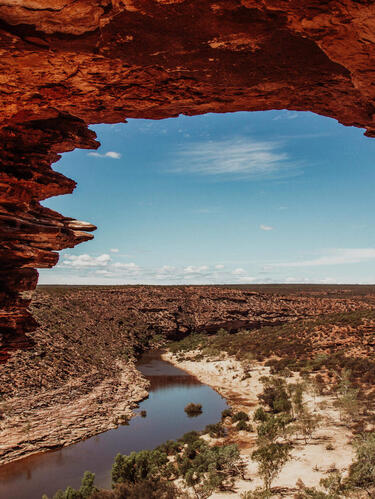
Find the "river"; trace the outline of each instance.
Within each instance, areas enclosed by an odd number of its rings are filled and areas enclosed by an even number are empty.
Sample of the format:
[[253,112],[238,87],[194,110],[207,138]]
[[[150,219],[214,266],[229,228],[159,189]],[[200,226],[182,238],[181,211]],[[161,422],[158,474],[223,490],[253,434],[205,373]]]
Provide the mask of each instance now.
[[[221,416],[221,411],[227,407],[225,400],[210,387],[201,383],[193,376],[161,359],[159,352],[150,352],[143,355],[137,363],[137,367],[150,381],[149,397],[140,403],[137,416],[132,419],[129,425],[121,426],[78,443],[58,450],[34,455],[0,467],[0,498],[29,499],[41,499],[43,492],[51,497],[58,489],[64,489],[69,485],[75,488],[79,486],[84,471],[89,470],[95,473],[97,486],[111,488],[110,469],[117,453],[127,454],[133,451],[153,448],[169,439],[177,439],[188,431],[201,430],[208,424],[217,422]],[[188,417],[184,411],[184,407],[191,402],[202,404],[203,413],[196,417]],[[142,410],[147,412],[146,418],[139,416]]]

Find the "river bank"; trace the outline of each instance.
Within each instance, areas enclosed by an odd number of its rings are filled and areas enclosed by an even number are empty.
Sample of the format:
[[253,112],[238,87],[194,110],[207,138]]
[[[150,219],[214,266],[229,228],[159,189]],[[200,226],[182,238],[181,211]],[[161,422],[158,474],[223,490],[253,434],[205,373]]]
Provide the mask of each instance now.
[[[321,417],[321,423],[314,436],[307,444],[301,439],[295,441],[291,459],[285,466],[273,484],[274,489],[278,491],[278,496],[289,499],[293,499],[294,495],[298,490],[297,483],[302,481],[307,487],[315,487],[319,485],[320,479],[326,477],[328,473],[337,470],[345,472],[353,460],[354,453],[351,443],[353,436],[352,432],[341,422],[338,410],[334,408],[332,396],[317,396],[307,395],[306,402],[314,413]],[[256,363],[251,372],[251,377],[247,377],[240,362],[224,354],[215,359],[205,357],[198,360],[190,360],[189,357],[194,358],[196,352],[185,353],[185,359],[181,360],[170,352],[166,352],[163,356],[165,360],[197,377],[200,381],[212,387],[225,398],[230,406],[236,411],[245,411],[252,422],[254,413],[259,404],[258,396],[263,390],[262,376],[269,376],[271,370],[261,363]],[[235,493],[214,493],[210,497],[214,499],[222,499],[230,497],[239,497],[244,492],[253,490],[263,485],[257,473],[257,464],[251,460],[251,453],[256,449],[256,434],[254,425],[253,431],[242,431],[230,432],[225,440],[237,444],[246,465],[246,469],[243,480],[237,480],[235,486]],[[299,381],[296,374],[290,378],[289,382]]]
[[[147,388],[148,396],[140,402],[139,408],[134,411],[135,415],[128,423],[105,432],[53,451],[35,454],[0,467],[0,497],[15,497],[19,499],[40,499],[43,493],[51,497],[59,489],[65,489],[69,486],[78,488],[83,474],[87,469],[95,474],[95,485],[101,488],[111,489],[111,470],[115,457],[118,453],[125,454],[146,449],[153,449],[167,441],[177,439],[189,431],[202,431],[207,424],[214,423],[219,420],[222,412],[227,406],[225,399],[210,387],[200,382],[197,378],[161,359],[159,351],[149,351],[142,355],[135,365],[138,373],[148,383]],[[183,408],[192,401],[202,404],[204,408],[203,413],[196,417],[188,417]]]
[[119,423],[129,420],[134,414],[133,409],[137,407],[139,402],[148,396],[149,383],[136,368],[135,362],[123,362],[118,360],[113,364],[112,375],[100,380],[98,372],[94,369],[83,376],[71,380],[65,385],[54,390],[44,390],[37,394],[13,398],[7,401],[3,417],[0,422],[0,465],[8,463],[34,454],[67,446],[95,435],[117,427]]

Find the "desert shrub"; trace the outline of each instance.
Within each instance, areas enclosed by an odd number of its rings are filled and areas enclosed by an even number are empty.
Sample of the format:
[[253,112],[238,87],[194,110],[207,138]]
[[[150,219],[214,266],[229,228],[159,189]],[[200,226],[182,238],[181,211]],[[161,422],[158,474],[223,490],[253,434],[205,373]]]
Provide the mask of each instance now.
[[303,413],[305,405],[303,400],[304,396],[305,387],[305,383],[298,382],[298,383],[288,385],[288,390],[291,395],[292,408],[294,415],[297,415]]
[[239,412],[233,414],[232,417],[232,422],[243,421],[248,421],[249,419],[249,418],[248,414],[243,411],[239,411]]
[[193,430],[184,434],[179,440],[179,442],[190,444],[200,439],[200,436],[198,432]]
[[204,433],[208,433],[210,437],[215,438],[225,437],[226,433],[225,429],[221,423],[220,422],[215,424],[210,424],[205,427]]
[[286,390],[286,384],[284,380],[278,377],[272,378],[268,378],[264,377],[263,380],[264,384],[264,388],[262,393],[257,396],[263,405],[264,403],[274,413],[289,412],[292,407],[290,399],[288,394]]
[[258,407],[254,413],[253,420],[256,421],[263,422],[267,420],[268,416],[263,407]]
[[339,379],[337,387],[337,399],[335,404],[339,409],[341,418],[346,420],[350,420],[354,417],[358,415],[359,410],[359,406],[358,395],[359,389],[354,388],[350,380],[351,375],[351,371],[347,369],[343,369],[340,375],[336,375]]
[[275,442],[279,437],[284,436],[285,438],[288,424],[292,421],[292,417],[281,415],[272,415],[274,414],[268,416],[266,420],[260,423],[257,427],[258,443],[261,445],[267,445]]
[[341,474],[338,472],[334,472],[329,474],[326,478],[320,480],[320,484],[324,491],[318,490],[314,487],[306,487],[302,481],[296,482],[299,488],[299,492],[295,496],[296,499],[340,499],[345,496],[346,498],[348,490],[345,484]]
[[177,499],[181,494],[178,488],[174,484],[158,480],[145,480],[135,483],[128,482],[116,485],[112,491],[102,490],[95,492],[89,499],[168,499]]
[[365,490],[370,497],[375,497],[368,492],[374,489],[375,485],[375,432],[371,433],[365,434],[358,438],[354,443],[356,454],[356,461],[350,466],[348,482],[351,488]]
[[192,333],[181,340],[174,342],[168,344],[169,350],[173,353],[181,352],[185,352],[193,350],[198,350],[204,346],[208,345],[208,337],[204,334]]
[[310,440],[313,434],[319,426],[321,421],[321,416],[317,414],[314,414],[305,407],[303,411],[299,412],[298,417],[297,415],[297,420],[294,426],[296,432],[300,433],[304,439],[306,445],[309,440]]
[[155,448],[168,455],[173,455],[180,451],[182,447],[182,443],[171,440],[169,440]]
[[[83,476],[80,488],[77,490],[71,487],[67,487],[65,491],[60,490],[55,493],[52,499],[89,499],[95,491],[97,491],[96,487],[94,486],[95,474],[88,471],[86,471]],[[44,494],[42,499],[48,499],[48,497]]]
[[189,403],[184,409],[184,410],[189,417],[194,417],[199,415],[202,414],[202,406],[201,404]]
[[228,417],[231,417],[232,415],[232,410],[229,408],[225,409],[224,409],[221,414],[221,418],[224,419]]
[[243,464],[237,446],[235,445],[218,446],[210,447],[202,440],[199,442],[195,442],[194,445],[199,447],[199,451],[194,453],[188,448],[184,450],[184,454],[179,461],[179,471],[188,486],[192,487],[197,497],[207,497],[216,489],[224,490],[233,486],[234,478],[238,475],[243,473]]
[[282,468],[290,458],[290,450],[291,448],[289,444],[272,443],[260,447],[252,453],[252,459],[258,463],[258,472],[264,483],[264,487],[266,491],[270,490],[273,481],[279,474]]
[[252,491],[247,491],[241,494],[240,497],[242,499],[269,499],[270,495],[269,491],[264,490],[259,487]]
[[112,480],[114,484],[125,482],[130,482],[134,483],[148,479],[158,479],[165,474],[167,465],[169,462],[166,453],[158,449],[153,450],[144,450],[137,452],[133,452],[129,455],[124,455],[118,454],[115,459],[112,469]]
[[243,420],[241,420],[237,423],[236,428],[239,431],[252,431],[252,426],[248,424]]

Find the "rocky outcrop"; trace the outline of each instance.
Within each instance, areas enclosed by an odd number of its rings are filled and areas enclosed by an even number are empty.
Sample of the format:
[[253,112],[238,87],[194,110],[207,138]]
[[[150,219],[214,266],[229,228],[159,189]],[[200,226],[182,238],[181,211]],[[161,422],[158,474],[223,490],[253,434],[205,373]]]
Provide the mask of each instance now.
[[91,123],[111,123],[125,121],[127,117],[156,119],[201,113],[277,109],[307,110],[337,119],[345,125],[365,128],[368,136],[375,136],[374,107],[375,89],[373,73],[375,54],[375,4],[370,0],[288,0],[132,0],[0,0],[0,134],[2,146],[0,153],[0,236],[2,240],[0,252],[0,357],[5,360],[8,351],[18,345],[26,346],[25,333],[36,325],[27,311],[29,297],[24,292],[34,289],[37,281],[35,268],[53,266],[57,260],[56,250],[72,246],[91,237],[87,232],[94,229],[92,225],[75,222],[40,206],[39,202],[51,196],[71,192],[75,183],[50,168],[62,153],[76,148],[96,148],[95,134],[86,127]]

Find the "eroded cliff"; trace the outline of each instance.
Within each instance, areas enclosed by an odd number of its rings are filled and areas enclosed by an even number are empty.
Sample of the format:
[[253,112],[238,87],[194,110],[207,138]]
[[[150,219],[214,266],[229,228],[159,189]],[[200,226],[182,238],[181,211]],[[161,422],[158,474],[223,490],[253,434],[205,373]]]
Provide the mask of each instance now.
[[51,196],[71,192],[76,183],[52,170],[51,164],[59,159],[59,154],[77,148],[96,148],[95,134],[87,128],[88,124],[122,122],[128,117],[158,119],[185,114],[276,109],[308,110],[337,119],[343,124],[365,128],[368,136],[375,136],[374,108],[375,6],[371,0],[155,0],[0,0],[0,108],[1,114],[0,191],[0,360],[6,359],[10,350],[20,345],[28,346],[24,334],[36,325],[27,310],[30,298],[27,292],[35,288],[37,280],[36,268],[53,266],[58,258],[56,251],[91,238],[92,225],[66,218],[41,206],[40,201]]

